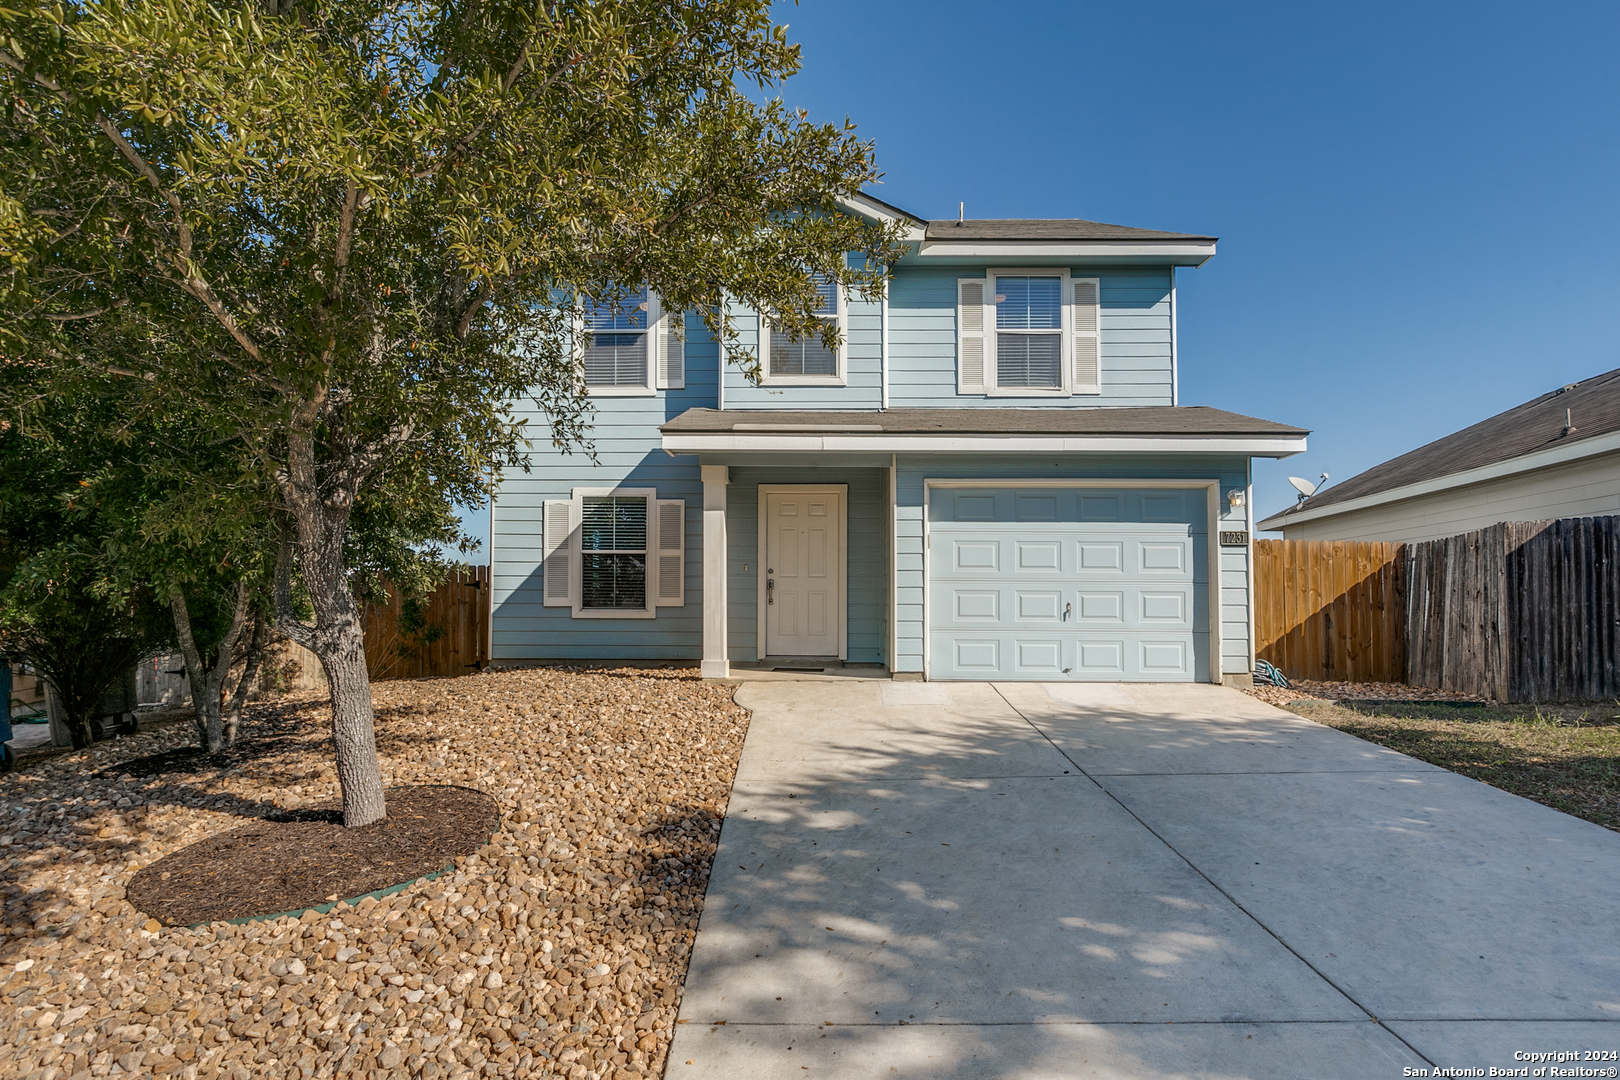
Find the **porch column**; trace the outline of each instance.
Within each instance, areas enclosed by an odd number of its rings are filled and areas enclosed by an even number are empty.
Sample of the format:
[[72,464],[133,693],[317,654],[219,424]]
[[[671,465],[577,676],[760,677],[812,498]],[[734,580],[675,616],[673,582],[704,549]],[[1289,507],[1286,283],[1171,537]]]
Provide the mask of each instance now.
[[701,675],[705,678],[729,678],[728,644],[726,506],[729,471],[728,466],[702,465],[703,499],[703,636]]

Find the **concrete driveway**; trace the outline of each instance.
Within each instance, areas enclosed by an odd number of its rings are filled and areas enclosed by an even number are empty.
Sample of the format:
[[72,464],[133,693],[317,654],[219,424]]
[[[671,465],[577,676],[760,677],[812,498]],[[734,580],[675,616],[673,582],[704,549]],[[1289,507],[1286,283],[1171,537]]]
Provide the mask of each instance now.
[[[754,713],[722,834],[666,1076],[674,1080],[768,1078],[1401,1077],[1441,1068],[1525,1066],[1515,1053],[1620,1051],[1620,835],[1267,706],[1240,693],[1212,686],[944,684],[845,681],[748,683],[737,698]],[[1565,1061],[1605,1072],[1620,1061]]]

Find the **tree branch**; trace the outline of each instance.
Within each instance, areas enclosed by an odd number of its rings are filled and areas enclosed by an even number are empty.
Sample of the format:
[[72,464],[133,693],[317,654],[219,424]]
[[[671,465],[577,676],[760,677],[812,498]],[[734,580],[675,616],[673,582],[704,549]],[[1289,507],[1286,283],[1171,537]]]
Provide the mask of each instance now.
[[291,595],[291,580],[292,560],[291,541],[283,535],[278,544],[274,583],[275,623],[277,629],[295,643],[306,649],[313,651],[315,644],[314,628],[298,620],[292,608]]

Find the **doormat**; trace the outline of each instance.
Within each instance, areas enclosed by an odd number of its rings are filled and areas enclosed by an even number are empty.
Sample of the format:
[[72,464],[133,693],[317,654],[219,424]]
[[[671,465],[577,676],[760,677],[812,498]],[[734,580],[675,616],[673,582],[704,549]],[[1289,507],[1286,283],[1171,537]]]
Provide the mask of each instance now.
[[805,673],[822,673],[825,669],[821,667],[773,667],[772,672]]

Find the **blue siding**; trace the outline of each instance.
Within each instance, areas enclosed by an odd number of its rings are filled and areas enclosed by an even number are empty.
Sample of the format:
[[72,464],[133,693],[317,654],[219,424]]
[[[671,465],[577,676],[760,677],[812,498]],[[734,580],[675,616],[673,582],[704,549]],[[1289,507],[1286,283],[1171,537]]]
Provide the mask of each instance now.
[[1102,393],[1052,401],[956,394],[956,281],[983,270],[899,268],[890,286],[890,403],[892,407],[1028,406],[1033,407],[1159,406],[1172,404],[1173,386],[1169,271],[1157,268],[1071,268],[1071,275],[1101,278],[1101,349]]
[[[1156,480],[1161,479],[1220,480],[1223,490],[1246,487],[1248,460],[1240,456],[1203,457],[1070,455],[1058,458],[1015,455],[993,458],[918,455],[898,457],[896,467],[896,634],[894,671],[924,672],[924,626],[926,583],[924,567],[924,481],[930,479],[1028,479],[1043,478]],[[1219,625],[1223,671],[1227,674],[1249,671],[1248,558],[1246,549],[1224,548],[1221,556],[1222,600]],[[1223,499],[1219,501],[1221,526],[1231,529],[1247,528],[1244,510],[1230,508]]]
[[[752,384],[735,365],[726,365],[725,404],[727,409],[851,410],[877,410],[881,405],[881,304],[857,298],[847,301],[845,384],[790,385]],[[760,356],[759,319],[752,311],[740,311],[734,314],[739,343]]]
[[[699,463],[694,456],[669,457],[660,448],[659,425],[690,408],[716,405],[716,346],[696,318],[688,318],[686,387],[649,396],[595,398],[596,413],[591,433],[596,461],[582,450],[566,455],[552,448],[544,416],[528,398],[514,404],[517,416],[529,420],[531,444],[528,471],[504,474],[497,494],[493,529],[492,659],[623,659],[696,660],[701,654],[702,612],[701,485]],[[686,597],[684,607],[657,607],[654,620],[573,619],[569,608],[542,606],[543,501],[568,498],[575,486],[607,487],[616,485],[656,488],[659,498],[686,499]]]

